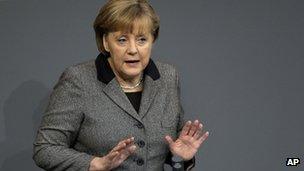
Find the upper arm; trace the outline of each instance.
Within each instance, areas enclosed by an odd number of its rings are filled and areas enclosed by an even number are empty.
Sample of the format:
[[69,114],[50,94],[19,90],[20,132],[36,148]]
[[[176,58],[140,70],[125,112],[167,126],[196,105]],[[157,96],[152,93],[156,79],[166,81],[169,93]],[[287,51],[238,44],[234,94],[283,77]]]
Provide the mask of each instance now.
[[55,86],[50,98],[50,100],[41,124],[39,131],[43,131],[43,137],[40,141],[46,141],[47,143],[58,144],[68,146],[71,144],[75,137],[82,121],[83,92],[82,87],[80,82],[74,74],[72,69],[68,69],[63,72],[58,82]]
[[61,76],[57,84],[56,84],[50,97],[49,103],[46,110],[37,133],[36,139],[34,143],[34,151],[33,158],[38,166],[48,170],[87,170],[89,163],[92,158],[90,155],[76,151],[73,146],[78,134],[83,118],[83,112],[84,98],[83,100],[84,93],[82,85],[75,72],[71,69],[67,69]]

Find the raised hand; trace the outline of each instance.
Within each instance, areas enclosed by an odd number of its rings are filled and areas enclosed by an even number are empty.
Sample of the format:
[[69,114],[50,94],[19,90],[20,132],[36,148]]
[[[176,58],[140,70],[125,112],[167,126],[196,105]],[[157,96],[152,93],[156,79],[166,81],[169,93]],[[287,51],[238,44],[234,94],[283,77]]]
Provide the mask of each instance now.
[[91,161],[90,166],[90,171],[108,171],[113,169],[117,167],[126,159],[133,153],[135,152],[136,148],[136,147],[134,144],[134,137],[132,137],[127,139],[126,139],[119,142],[106,156],[100,157],[96,157]]
[[202,143],[206,140],[209,135],[208,131],[203,134],[203,125],[197,120],[196,120],[192,123],[191,121],[187,121],[185,125],[183,127],[179,137],[174,141],[168,134],[165,138],[169,145],[170,150],[172,154],[176,155],[184,159],[184,160],[188,160],[192,159],[198,150]]

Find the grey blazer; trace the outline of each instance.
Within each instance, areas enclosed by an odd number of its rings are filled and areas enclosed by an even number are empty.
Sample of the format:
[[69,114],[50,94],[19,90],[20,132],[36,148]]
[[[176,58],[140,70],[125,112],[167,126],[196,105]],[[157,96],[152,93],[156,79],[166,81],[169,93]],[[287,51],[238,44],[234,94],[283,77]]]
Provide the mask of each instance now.
[[163,166],[169,153],[168,145],[164,139],[165,135],[170,135],[174,138],[176,138],[183,125],[183,111],[180,104],[178,76],[176,70],[170,65],[150,60],[159,74],[159,78],[154,78],[147,74],[144,77],[144,88],[142,95],[139,112],[137,113],[115,79],[108,80],[107,84],[99,80],[100,74],[93,60],[67,68],[64,72],[55,86],[50,98],[49,104],[47,108],[38,131],[36,139],[34,143],[34,151],[33,158],[37,165],[46,170],[88,170],[90,162],[94,156],[104,156],[120,141],[133,135],[138,147],[134,155],[129,156],[119,167],[113,170],[148,171],[163,170]]

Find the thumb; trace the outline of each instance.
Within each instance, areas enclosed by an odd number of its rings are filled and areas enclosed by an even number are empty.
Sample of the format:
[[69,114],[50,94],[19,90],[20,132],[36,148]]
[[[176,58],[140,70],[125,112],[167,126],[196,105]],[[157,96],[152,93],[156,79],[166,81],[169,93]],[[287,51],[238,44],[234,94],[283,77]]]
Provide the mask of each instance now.
[[165,138],[169,145],[172,145],[174,142],[172,138],[168,135],[166,136],[165,137]]

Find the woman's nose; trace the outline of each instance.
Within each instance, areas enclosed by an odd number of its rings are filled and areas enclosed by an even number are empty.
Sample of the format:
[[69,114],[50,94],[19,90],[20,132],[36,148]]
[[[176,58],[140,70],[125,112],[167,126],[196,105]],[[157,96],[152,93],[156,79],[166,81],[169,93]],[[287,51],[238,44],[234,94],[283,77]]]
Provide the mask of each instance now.
[[136,44],[137,43],[133,40],[129,42],[128,51],[129,54],[133,55],[137,53],[138,51]]

